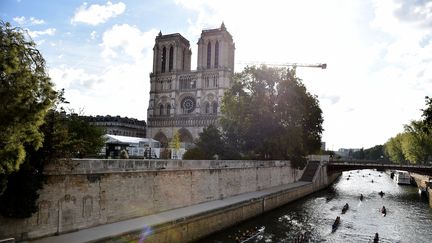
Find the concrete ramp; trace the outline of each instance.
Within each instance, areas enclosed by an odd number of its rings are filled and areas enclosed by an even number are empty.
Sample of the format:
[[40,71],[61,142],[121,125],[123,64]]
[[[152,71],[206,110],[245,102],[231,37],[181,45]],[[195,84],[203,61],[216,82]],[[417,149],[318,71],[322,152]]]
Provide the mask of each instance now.
[[319,168],[320,162],[318,161],[309,161],[300,180],[300,181],[311,182],[312,182],[318,168]]

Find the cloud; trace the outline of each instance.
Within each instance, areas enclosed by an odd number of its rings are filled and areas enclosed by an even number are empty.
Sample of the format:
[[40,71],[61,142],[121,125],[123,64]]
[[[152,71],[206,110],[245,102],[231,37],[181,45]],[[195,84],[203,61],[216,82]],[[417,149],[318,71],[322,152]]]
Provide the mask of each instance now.
[[339,102],[340,98],[340,96],[336,95],[325,95],[325,94],[318,97],[321,99],[322,99],[330,101],[330,104],[333,105]]
[[71,68],[68,66],[61,66],[50,69],[50,76],[55,84],[57,89],[66,88],[65,97],[70,103],[67,108],[75,110],[84,110],[84,113],[90,115],[103,115],[107,114],[134,117],[141,119],[145,119],[144,111],[149,99],[149,82],[142,79],[148,79],[148,75],[151,67],[151,56],[148,56],[143,59],[136,62],[127,64],[121,63],[116,63],[108,66],[103,70],[99,72],[87,71],[82,68]]
[[418,24],[419,26],[431,28],[432,26],[432,1],[406,1],[398,0],[397,2],[399,6],[395,9],[394,13],[396,17],[403,21],[405,21]]
[[20,25],[40,25],[45,23],[45,21],[41,19],[38,19],[34,17],[31,17],[28,19],[27,20],[25,16],[19,16],[21,17],[16,16],[18,17],[14,17],[13,20]]
[[45,22],[45,21],[41,19],[37,19],[33,17],[30,17],[30,23],[34,25],[44,24]]
[[37,38],[44,35],[53,36],[55,34],[56,30],[55,28],[50,28],[40,31],[32,31],[28,30],[28,34],[33,38]]
[[97,33],[96,31],[92,31],[90,35],[92,40],[96,39]]
[[[53,65],[50,69],[50,76],[58,89],[65,88],[65,98],[71,103],[64,108],[76,110],[83,110],[86,115],[118,115],[145,119],[145,112],[149,99],[149,77],[152,67],[153,54],[152,50],[158,30],[152,29],[144,31],[135,26],[124,25],[115,25],[101,34],[99,48],[91,48],[90,44],[86,45],[89,49],[82,50],[88,58],[80,54],[80,58],[73,63],[61,65]],[[72,56],[66,52],[64,56],[55,56],[58,61],[63,63]],[[90,36],[98,33],[94,32]]]
[[102,53],[102,57],[107,58],[116,58],[120,56],[126,56],[131,57],[136,60],[143,58],[144,53],[142,52],[146,49],[150,52],[154,44],[154,39],[158,32],[156,29],[152,29],[146,32],[142,32],[136,27],[126,24],[120,25],[115,25],[110,29],[103,33],[102,41],[101,45],[103,49]]
[[93,75],[87,73],[84,69],[80,68],[73,68],[62,65],[63,66],[51,68],[49,72],[51,77],[55,82],[57,89],[63,89],[63,88],[67,90],[72,89],[78,89],[82,86],[88,88],[93,87],[93,84],[97,82],[98,76],[93,74]]
[[19,16],[21,17],[14,17],[13,20],[17,23],[21,25],[24,25],[26,22],[26,18],[23,16]]
[[106,5],[102,5],[94,4],[89,6],[86,2],[76,10],[74,15],[71,20],[71,24],[79,23],[83,23],[95,26],[99,24],[104,23],[109,19],[117,16],[123,13],[126,9],[126,5],[122,2],[117,3],[113,5],[109,0]]
[[[265,2],[260,1],[200,0],[176,0],[177,5],[196,14],[190,14],[186,35],[193,42],[198,39],[200,33],[203,28],[217,28],[223,20],[228,30],[233,36],[236,45],[235,62],[244,61],[302,63],[312,63],[321,62],[329,64],[326,70],[306,68],[298,68],[297,73],[312,94],[319,94],[324,118],[324,129],[323,140],[336,146],[351,147],[366,147],[381,143],[397,133],[403,124],[419,117],[419,111],[424,105],[423,97],[431,93],[432,61],[430,55],[432,51],[432,41],[430,29],[432,17],[432,4],[427,1],[407,1],[393,0],[347,1],[329,0],[324,2],[312,0],[294,1],[285,1],[269,0]],[[357,131],[348,139],[345,131]],[[192,45],[194,56],[197,52],[196,47]],[[245,9],[239,16],[238,9]],[[236,65],[236,71],[240,71],[240,65]],[[378,119],[377,125],[372,123]]]

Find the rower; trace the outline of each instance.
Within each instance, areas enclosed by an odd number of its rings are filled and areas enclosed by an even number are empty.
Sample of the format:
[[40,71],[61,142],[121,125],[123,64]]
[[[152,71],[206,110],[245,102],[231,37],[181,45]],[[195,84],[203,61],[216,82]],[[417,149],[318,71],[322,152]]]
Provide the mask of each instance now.
[[346,203],[343,208],[342,210],[342,214],[343,214],[347,211],[349,207],[348,203]]
[[374,243],[378,243],[379,241],[379,237],[378,233],[375,233],[375,236],[373,241]]
[[386,216],[386,209],[384,205],[381,210],[381,213],[384,215],[382,216]]
[[332,226],[332,232],[335,232],[340,223],[340,218],[338,215]]

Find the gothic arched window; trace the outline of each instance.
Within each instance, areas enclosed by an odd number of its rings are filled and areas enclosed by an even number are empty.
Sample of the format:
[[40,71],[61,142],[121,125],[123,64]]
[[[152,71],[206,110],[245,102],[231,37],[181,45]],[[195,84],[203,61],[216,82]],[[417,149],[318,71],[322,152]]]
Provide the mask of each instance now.
[[184,72],[185,66],[185,62],[186,48],[183,49],[182,60],[182,69]]
[[209,41],[207,48],[207,68],[211,68],[211,44]]
[[217,68],[218,68],[219,64],[218,61],[219,63],[219,43],[220,42],[216,41],[215,48],[215,60],[214,67]]
[[166,115],[169,116],[170,114],[171,107],[169,103],[166,108]]
[[162,61],[161,59],[162,63],[161,72],[163,73],[165,72],[166,64],[166,49],[167,48],[163,47],[162,54]]
[[213,102],[212,107],[212,113],[215,114],[217,113],[217,110],[218,106],[216,102]]
[[159,115],[163,116],[162,115],[164,114],[164,108],[162,104],[161,104],[159,108]]
[[205,112],[206,114],[210,113],[210,104],[208,103],[206,103],[205,108]]
[[169,72],[171,72],[173,68],[173,64],[174,56],[173,46],[171,46],[169,52]]

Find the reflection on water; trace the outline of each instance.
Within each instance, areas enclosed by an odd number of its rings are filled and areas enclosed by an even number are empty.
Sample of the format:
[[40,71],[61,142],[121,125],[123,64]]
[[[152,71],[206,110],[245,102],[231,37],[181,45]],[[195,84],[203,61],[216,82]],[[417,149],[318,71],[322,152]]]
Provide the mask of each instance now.
[[[302,242],[372,242],[375,232],[379,233],[380,242],[432,242],[432,210],[428,207],[427,199],[420,197],[416,187],[406,186],[398,186],[386,173],[370,170],[345,172],[332,186],[327,189],[305,198],[213,235],[198,242],[236,242],[235,235],[240,235],[250,229],[259,228],[264,229],[258,234],[245,242],[295,242],[301,237],[306,240]],[[332,233],[332,224],[338,215],[342,220],[336,232]],[[341,214],[341,210],[345,203],[351,205],[345,214]],[[384,218],[379,210],[385,205],[387,214]],[[386,194],[382,197],[378,194],[381,190]],[[359,201],[361,193],[364,197],[363,201]]]

